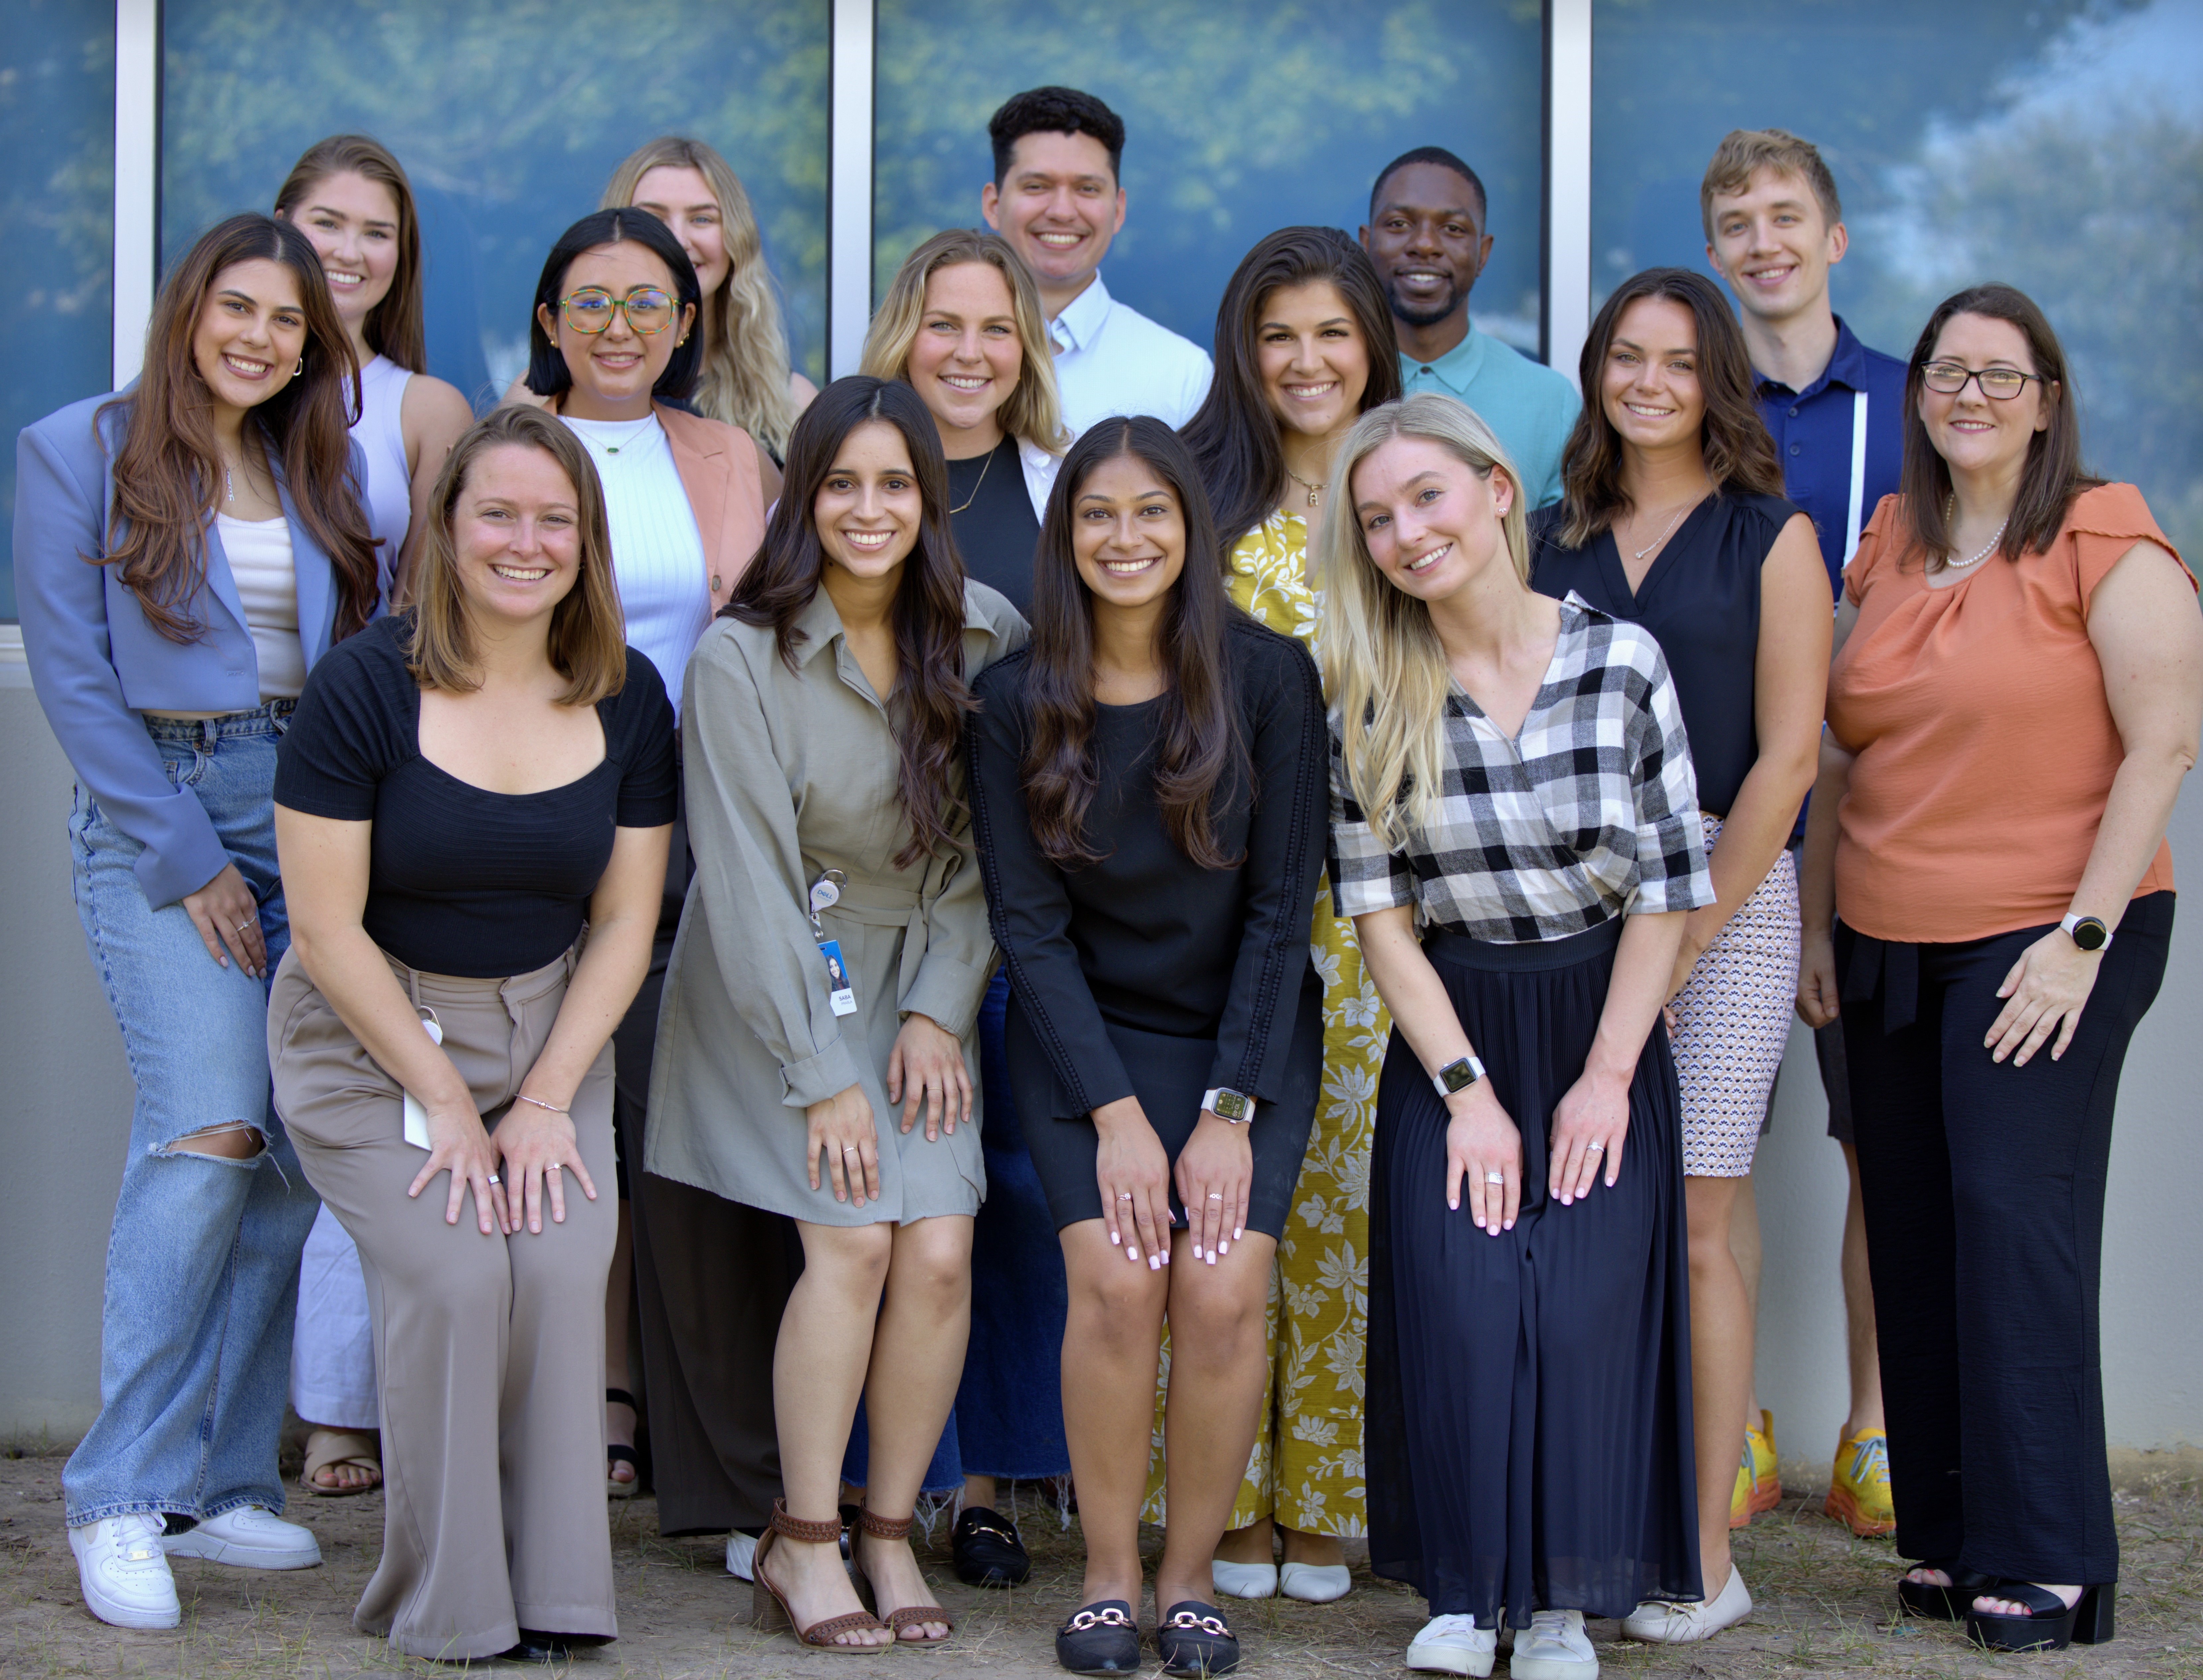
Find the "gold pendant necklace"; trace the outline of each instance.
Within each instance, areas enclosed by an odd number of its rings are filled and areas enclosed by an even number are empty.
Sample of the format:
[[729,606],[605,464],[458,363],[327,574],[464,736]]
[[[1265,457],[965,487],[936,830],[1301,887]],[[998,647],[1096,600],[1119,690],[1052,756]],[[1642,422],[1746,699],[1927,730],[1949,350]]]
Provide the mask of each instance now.
[[1327,487],[1327,481],[1313,483],[1302,478],[1287,467],[1286,471],[1290,479],[1307,490],[1307,505],[1312,508],[1318,507],[1320,492]]
[[995,449],[988,452],[980,474],[975,481],[971,493],[963,504],[949,510],[952,516],[966,510],[972,504],[991,467],[991,462],[1000,448],[999,443]]

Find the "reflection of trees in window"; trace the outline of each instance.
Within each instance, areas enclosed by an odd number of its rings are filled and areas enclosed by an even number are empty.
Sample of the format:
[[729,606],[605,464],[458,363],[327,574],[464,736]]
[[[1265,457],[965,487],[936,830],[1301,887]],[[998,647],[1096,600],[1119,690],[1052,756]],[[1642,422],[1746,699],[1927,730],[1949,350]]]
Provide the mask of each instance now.
[[1498,245],[1475,296],[1479,321],[1537,345],[1542,56],[1537,3],[1465,6],[1445,0],[879,0],[876,95],[874,287],[882,292],[908,251],[944,227],[979,225],[978,190],[992,172],[985,123],[1003,98],[1051,81],[1080,87],[1107,101],[1128,126],[1125,178],[1131,209],[1106,269],[1112,292],[1205,345],[1226,280],[1249,245],[1275,227],[1302,221],[1355,227],[1365,219],[1372,174],[1392,156],[1416,144],[1440,144],[1464,156],[1487,182]]
[[613,165],[636,145],[663,132],[689,133],[720,148],[741,177],[760,216],[768,259],[782,284],[796,363],[814,376],[823,374],[829,15],[816,0],[667,0],[596,11],[546,0],[503,0],[496,7],[450,4],[448,0],[381,0],[375,7],[327,6],[296,0],[168,0],[164,7],[163,253],[172,259],[202,227],[241,207],[265,207],[296,155],[321,134],[355,127],[384,140],[424,189],[449,195],[471,225],[482,343],[494,373],[509,373],[527,335],[528,308],[545,251],[566,224],[594,208]]

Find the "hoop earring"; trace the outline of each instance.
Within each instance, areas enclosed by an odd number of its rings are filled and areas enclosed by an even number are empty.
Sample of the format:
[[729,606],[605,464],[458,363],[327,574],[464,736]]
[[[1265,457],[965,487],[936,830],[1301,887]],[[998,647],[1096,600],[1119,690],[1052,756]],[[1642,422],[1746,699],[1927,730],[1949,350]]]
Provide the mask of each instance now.
[[293,378],[303,375],[303,356],[298,361],[294,368]]

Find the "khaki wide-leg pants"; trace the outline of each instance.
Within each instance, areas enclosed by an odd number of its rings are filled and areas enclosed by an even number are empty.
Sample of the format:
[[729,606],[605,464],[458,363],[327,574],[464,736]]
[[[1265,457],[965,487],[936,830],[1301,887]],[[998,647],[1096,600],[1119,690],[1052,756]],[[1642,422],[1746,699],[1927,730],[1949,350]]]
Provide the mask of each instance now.
[[[268,1026],[275,1100],[311,1183],[357,1244],[370,1303],[381,1420],[386,1523],[381,1560],[355,1613],[354,1625],[415,1656],[447,1660],[491,1656],[516,1644],[519,1630],[605,1636],[617,1635],[605,1494],[602,1306],[617,1219],[612,1141],[613,1053],[608,1044],[570,1103],[581,1152],[599,1193],[592,1202],[567,1175],[564,1223],[544,1219],[541,1234],[481,1235],[469,1192],[458,1225],[445,1223],[448,1180],[440,1176],[413,1200],[405,1192],[426,1157],[402,1138],[402,1090],[365,1052],[307,976],[292,951],[278,968]],[[391,966],[417,1005],[434,1011],[449,1054],[493,1130],[547,1039],[575,964],[571,952],[535,972],[509,979],[464,979]]]

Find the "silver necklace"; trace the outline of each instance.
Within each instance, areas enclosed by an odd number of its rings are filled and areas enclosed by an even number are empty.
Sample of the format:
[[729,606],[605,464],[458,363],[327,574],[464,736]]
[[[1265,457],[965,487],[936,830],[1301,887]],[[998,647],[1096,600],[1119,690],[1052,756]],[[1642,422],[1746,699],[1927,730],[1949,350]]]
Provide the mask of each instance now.
[[1701,498],[1679,507],[1668,523],[1651,544],[1633,551],[1632,560],[1640,562],[1665,541],[1679,522],[1683,515],[1704,498]]
[[[2009,522],[2009,511],[1987,545],[1972,557],[1962,561],[1946,554],[1945,569],[1950,570],[1962,570],[1969,569],[1982,561],[1998,548]],[[1955,494],[1947,497],[1945,514],[1946,527],[1951,523],[1955,510]]]

